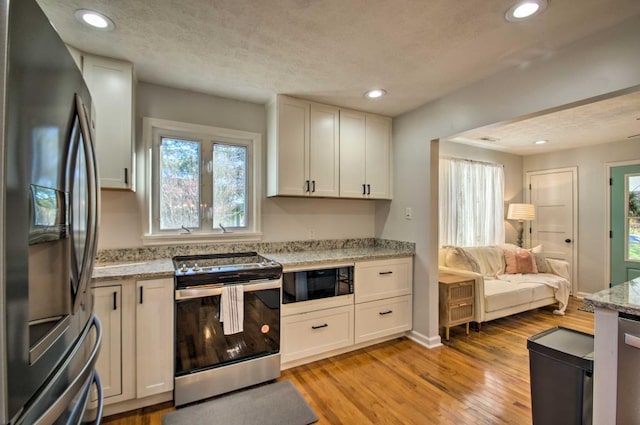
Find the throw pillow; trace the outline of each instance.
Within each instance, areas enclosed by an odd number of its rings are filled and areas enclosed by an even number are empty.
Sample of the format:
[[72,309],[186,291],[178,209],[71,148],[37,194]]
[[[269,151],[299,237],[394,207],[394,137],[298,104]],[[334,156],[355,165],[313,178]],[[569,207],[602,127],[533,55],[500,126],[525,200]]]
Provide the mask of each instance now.
[[478,273],[480,272],[480,267],[477,261],[462,248],[458,247],[453,247],[455,248],[450,249],[446,256],[446,266],[453,268],[470,271]]
[[515,274],[519,273],[526,274],[537,274],[538,272],[533,254],[527,250],[518,250],[516,251],[505,248],[504,253],[506,265],[505,273],[510,274]]
[[533,254],[538,272],[539,273],[552,273],[551,269],[543,252],[543,245],[538,245],[530,249]]

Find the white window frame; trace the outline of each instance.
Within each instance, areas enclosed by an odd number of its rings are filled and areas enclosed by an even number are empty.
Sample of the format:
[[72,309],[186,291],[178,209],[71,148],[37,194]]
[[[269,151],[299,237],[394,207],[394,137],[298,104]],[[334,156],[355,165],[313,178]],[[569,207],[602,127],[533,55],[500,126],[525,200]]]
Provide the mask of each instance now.
[[[146,157],[144,175],[145,183],[143,225],[144,232],[142,239],[144,245],[161,245],[173,243],[205,242],[238,241],[260,241],[262,236],[261,228],[262,172],[262,136],[258,133],[153,118],[143,117],[143,135]],[[154,203],[159,194],[159,188],[157,182],[157,165],[159,161],[159,145],[161,137],[169,137],[184,138],[190,140],[198,140],[202,143],[217,142],[248,146],[247,171],[247,228],[234,228],[229,232],[225,232],[221,229],[214,229],[209,232],[202,231],[189,233],[184,231],[174,230],[159,231],[159,226],[154,226],[154,220],[158,219],[154,214]]]

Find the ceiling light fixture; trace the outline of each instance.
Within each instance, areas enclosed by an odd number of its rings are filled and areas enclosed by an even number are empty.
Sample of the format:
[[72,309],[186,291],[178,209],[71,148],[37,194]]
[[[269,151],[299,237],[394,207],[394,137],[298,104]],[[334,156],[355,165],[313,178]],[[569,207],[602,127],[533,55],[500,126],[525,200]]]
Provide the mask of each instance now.
[[548,143],[548,141],[546,140],[539,140],[534,142],[535,145],[542,145]]
[[372,99],[380,98],[386,94],[386,91],[383,89],[373,89],[366,92],[365,93],[365,97]]
[[115,28],[115,24],[110,18],[103,14],[92,10],[86,9],[78,9],[74,14],[77,20],[83,24],[93,29],[105,31],[111,31]]
[[506,20],[512,22],[516,22],[524,20],[532,17],[538,14],[544,10],[547,6],[547,0],[523,0],[525,1],[520,1],[515,4],[506,12],[505,16]]

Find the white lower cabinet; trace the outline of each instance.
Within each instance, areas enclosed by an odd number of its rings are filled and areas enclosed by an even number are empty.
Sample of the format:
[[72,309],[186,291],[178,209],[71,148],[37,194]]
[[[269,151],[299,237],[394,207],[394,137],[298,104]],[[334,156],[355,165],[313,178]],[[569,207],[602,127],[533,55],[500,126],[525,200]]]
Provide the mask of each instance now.
[[348,346],[353,344],[354,314],[353,305],[297,314],[282,318],[282,359],[283,363]]
[[355,343],[358,343],[395,334],[412,329],[412,299],[411,295],[362,303],[355,305]]
[[[173,278],[151,280],[100,282],[94,286],[94,310],[102,325],[103,337],[96,368],[103,384],[105,406],[122,404],[122,409],[111,410],[110,413],[141,407],[147,404],[136,405],[137,400],[165,393],[171,394],[173,387],[173,331],[174,327]],[[154,400],[150,404],[158,402]]]
[[281,325],[281,347],[282,363],[284,368],[295,366],[325,357],[360,348],[371,344],[402,335],[412,329],[412,311],[413,259],[409,257],[355,262],[354,267],[354,295],[348,295],[283,305]]
[[174,361],[173,346],[174,313],[173,296],[173,280],[168,284],[167,279],[139,281],[135,284],[138,300],[136,307],[136,391],[137,399],[173,390],[173,368]]
[[94,288],[94,310],[101,323],[102,331],[102,344],[97,361],[97,369],[100,375],[103,392],[105,399],[110,397],[117,396],[122,394],[122,373],[121,369],[122,359],[122,287],[118,285]]

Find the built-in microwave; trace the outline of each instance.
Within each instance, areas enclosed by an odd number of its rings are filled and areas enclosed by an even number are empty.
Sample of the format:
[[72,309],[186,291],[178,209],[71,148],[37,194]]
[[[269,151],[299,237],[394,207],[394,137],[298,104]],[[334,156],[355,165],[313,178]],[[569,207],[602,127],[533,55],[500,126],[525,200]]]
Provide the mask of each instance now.
[[288,272],[283,273],[283,283],[282,288],[283,304],[326,298],[344,295],[353,294],[353,282],[354,266],[345,266],[322,269]]

